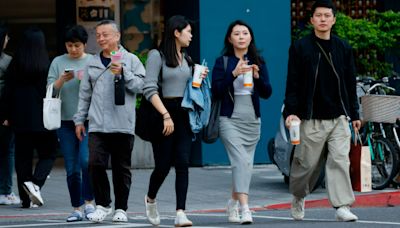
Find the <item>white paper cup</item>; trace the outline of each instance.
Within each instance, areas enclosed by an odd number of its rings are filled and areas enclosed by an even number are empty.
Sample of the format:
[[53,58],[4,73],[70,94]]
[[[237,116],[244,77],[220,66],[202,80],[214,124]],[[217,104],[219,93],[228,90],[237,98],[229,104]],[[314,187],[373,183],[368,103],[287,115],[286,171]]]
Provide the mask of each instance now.
[[251,70],[248,71],[243,74],[243,83],[244,87],[252,87],[253,85],[253,71]]
[[300,144],[300,121],[296,120],[292,120],[290,126],[289,131],[291,142],[291,144],[296,145]]
[[205,70],[205,66],[199,64],[195,64],[194,74],[193,75],[192,86],[198,88],[201,86],[202,80],[201,73]]

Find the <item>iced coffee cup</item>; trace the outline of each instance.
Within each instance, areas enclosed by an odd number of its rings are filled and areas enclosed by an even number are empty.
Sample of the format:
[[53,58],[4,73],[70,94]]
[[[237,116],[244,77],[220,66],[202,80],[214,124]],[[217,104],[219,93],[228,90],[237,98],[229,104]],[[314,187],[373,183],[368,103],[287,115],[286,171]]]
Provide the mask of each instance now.
[[[117,51],[113,51],[109,54],[111,54],[111,63],[117,63],[117,64],[121,63],[122,56],[122,52]],[[113,74],[115,74],[117,73],[112,71]]]
[[244,87],[252,87],[253,85],[253,71],[251,67],[252,66],[247,66],[251,69],[250,70],[245,72],[243,75],[243,82]]
[[291,142],[291,144],[296,145],[300,144],[300,121],[298,120],[292,120],[290,123],[289,131]]
[[206,70],[206,66],[198,64],[195,64],[194,72],[193,77],[192,86],[198,88],[201,86],[202,82],[202,73]]

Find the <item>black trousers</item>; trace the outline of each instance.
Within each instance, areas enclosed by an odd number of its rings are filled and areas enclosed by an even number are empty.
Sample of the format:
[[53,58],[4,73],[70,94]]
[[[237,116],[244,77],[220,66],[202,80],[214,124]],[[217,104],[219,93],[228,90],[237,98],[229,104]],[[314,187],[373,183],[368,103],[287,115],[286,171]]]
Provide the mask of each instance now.
[[171,116],[174,123],[174,132],[170,135],[166,137],[162,137],[159,141],[152,142],[153,151],[155,163],[155,167],[151,175],[150,180],[148,194],[149,198],[155,199],[158,192],[169,172],[171,166],[175,166],[176,178],[175,182],[176,200],[176,210],[180,209],[185,210],[187,192],[188,188],[188,172],[190,157],[193,134],[190,127],[188,113],[187,111],[181,108],[181,103],[182,99],[164,99],[163,102]]
[[[20,198],[22,201],[22,207],[26,208],[30,206],[30,202],[29,195],[23,190],[23,182],[30,181],[42,188],[53,166],[56,155],[57,141],[57,137],[55,131],[47,131],[45,132],[15,132],[15,166],[17,177],[18,190]],[[33,165],[32,167],[34,151],[36,148],[38,159],[33,173],[32,174]]]
[[121,209],[126,211],[129,205],[127,205],[131,183],[131,157],[134,141],[134,136],[129,134],[115,133],[89,133],[89,137],[88,141],[89,147],[89,173],[93,188],[96,204],[105,207],[109,207],[111,202],[110,189],[110,183],[106,171],[109,159],[111,155],[112,177],[115,199],[115,209]]

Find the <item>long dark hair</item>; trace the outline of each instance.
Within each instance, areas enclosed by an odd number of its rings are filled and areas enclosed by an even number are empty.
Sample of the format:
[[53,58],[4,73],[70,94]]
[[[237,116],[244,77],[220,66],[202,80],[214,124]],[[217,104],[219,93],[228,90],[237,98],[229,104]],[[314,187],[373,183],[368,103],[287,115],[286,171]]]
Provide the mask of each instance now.
[[37,81],[47,77],[47,73],[50,62],[46,46],[44,33],[40,29],[35,27],[32,27],[25,30],[19,43],[17,46],[13,60],[12,59],[14,70],[17,74],[13,76],[20,79],[23,81]]
[[[176,30],[180,32],[189,25],[193,28],[193,23],[187,19],[183,16],[179,15],[175,15],[170,18],[166,23],[163,35],[162,40],[158,49],[164,56],[166,61],[166,65],[170,67],[176,67],[179,65],[178,58],[178,54],[176,48],[175,37],[174,32]],[[189,56],[183,47],[180,52],[185,53],[185,58],[189,65],[189,66],[193,66],[193,62]]]
[[235,54],[234,51],[233,45],[230,43],[229,39],[231,35],[233,28],[237,25],[239,25],[247,27],[250,33],[251,37],[251,41],[248,48],[248,52],[247,54],[248,58],[252,61],[257,65],[261,65],[264,61],[260,55],[259,52],[256,47],[254,34],[251,27],[246,23],[245,22],[240,20],[236,20],[231,23],[228,28],[225,36],[224,43],[224,47],[222,51],[222,54],[227,56],[231,56]]
[[4,25],[0,25],[0,56],[1,56],[4,50],[3,49],[6,37],[8,33],[8,30],[6,26]]

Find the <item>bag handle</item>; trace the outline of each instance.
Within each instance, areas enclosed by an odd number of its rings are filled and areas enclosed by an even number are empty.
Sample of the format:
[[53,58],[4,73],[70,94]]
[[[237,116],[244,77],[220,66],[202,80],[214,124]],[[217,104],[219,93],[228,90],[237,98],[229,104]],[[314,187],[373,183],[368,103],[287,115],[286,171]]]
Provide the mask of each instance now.
[[355,132],[354,139],[354,145],[357,145],[357,142],[361,143],[359,144],[362,145],[362,142],[361,137],[359,133],[360,132]]
[[[51,84],[47,86],[46,93],[46,98],[48,99],[52,98],[53,92],[54,83],[51,83]],[[55,98],[61,99],[61,88],[60,91],[58,94],[58,95],[55,96]]]

